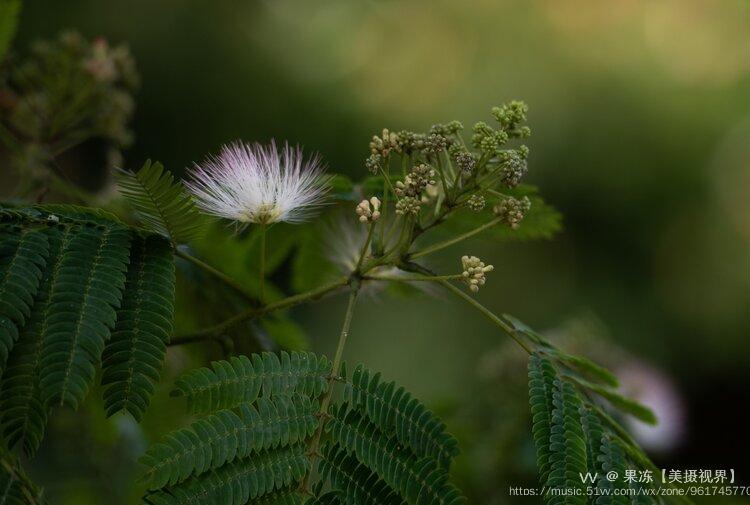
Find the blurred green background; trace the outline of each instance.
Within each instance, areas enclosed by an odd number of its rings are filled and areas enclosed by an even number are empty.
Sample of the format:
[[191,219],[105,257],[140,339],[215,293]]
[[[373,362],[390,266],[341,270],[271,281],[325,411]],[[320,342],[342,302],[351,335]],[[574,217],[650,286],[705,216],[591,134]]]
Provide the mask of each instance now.
[[[477,297],[496,312],[509,312],[541,330],[583,321],[642,366],[660,370],[676,408],[674,433],[656,434],[669,440],[653,456],[665,468],[736,469],[737,483],[750,485],[747,423],[743,407],[749,398],[750,248],[750,4],[741,0],[567,1],[330,0],[319,2],[290,1],[89,0],[25,2],[15,46],[22,53],[34,39],[52,37],[67,27],[129,45],[143,77],[134,120],[135,144],[125,152],[125,166],[135,169],[149,156],[177,173],[231,139],[286,139],[322,153],[331,170],[363,178],[368,139],[380,129],[427,129],[432,123],[458,119],[468,125],[488,117],[488,107],[517,97],[530,104],[530,180],[563,213],[565,230],[550,242],[500,244],[480,241],[456,247],[431,264],[448,272],[461,254],[476,254],[497,266],[491,282]],[[504,345],[504,337],[459,302],[443,297],[392,298],[379,296],[364,299],[354,321],[347,359],[361,361],[403,384],[442,413],[467,447],[468,456],[459,461],[459,473],[474,503],[507,503],[507,487],[533,482],[534,472],[528,437],[524,369],[513,365],[515,350]],[[126,489],[144,442],[185,421],[180,403],[172,407],[147,416],[144,433],[124,417],[105,422],[97,406],[58,418],[32,470],[58,504],[132,503]],[[343,300],[335,298],[296,311],[316,350],[331,351],[343,309]],[[176,374],[187,357],[173,350],[169,360]],[[520,415],[521,431],[497,427]],[[190,349],[208,358],[213,349]]]

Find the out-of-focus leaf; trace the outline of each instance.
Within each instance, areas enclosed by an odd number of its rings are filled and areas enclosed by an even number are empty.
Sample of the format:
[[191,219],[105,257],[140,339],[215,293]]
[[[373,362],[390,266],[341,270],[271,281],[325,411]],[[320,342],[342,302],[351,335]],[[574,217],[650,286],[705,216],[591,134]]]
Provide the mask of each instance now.
[[330,258],[325,241],[325,224],[319,222],[310,225],[301,230],[299,243],[292,267],[292,287],[297,293],[310,290],[334,279],[340,272]]
[[282,350],[308,350],[310,347],[310,342],[306,333],[302,327],[289,318],[283,317],[276,317],[274,318],[264,318],[260,323],[263,328],[267,331],[269,335],[278,345]]
[[[505,191],[505,193],[516,198],[526,196],[531,202],[531,207],[517,229],[512,229],[508,226],[501,223],[484,231],[476,237],[494,240],[514,240],[523,241],[528,240],[549,239],[562,229],[562,216],[555,208],[545,202],[541,197],[537,196],[535,186],[522,185],[512,190]],[[444,223],[429,233],[434,236],[452,236],[469,231],[493,219],[492,208],[500,199],[491,195],[485,195],[487,203],[484,210],[480,212],[474,212],[468,209],[461,209]]]
[[4,57],[16,31],[18,18],[21,8],[21,0],[0,0],[0,62]]

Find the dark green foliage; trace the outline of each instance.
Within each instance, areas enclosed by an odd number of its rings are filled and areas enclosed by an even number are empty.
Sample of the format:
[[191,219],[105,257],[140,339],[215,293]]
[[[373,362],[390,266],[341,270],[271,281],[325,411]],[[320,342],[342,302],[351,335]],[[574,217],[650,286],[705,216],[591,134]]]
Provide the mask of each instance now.
[[1,64],[16,30],[18,16],[21,9],[21,0],[0,0],[0,62]]
[[[598,484],[600,488],[609,490],[611,494],[604,494],[596,499],[596,505],[628,505],[630,501],[628,497],[624,495],[615,493],[616,490],[620,491],[626,488],[624,476],[625,478],[626,463],[622,449],[619,446],[609,435],[603,435],[601,439],[600,448],[600,453],[597,459],[601,467]],[[617,479],[611,480],[607,478],[607,472],[614,472],[618,475]]]
[[334,410],[328,425],[332,441],[338,444],[349,453],[355,455],[357,459],[380,476],[389,486],[397,491],[409,503],[423,504],[440,503],[461,503],[463,499],[457,489],[449,483],[447,471],[439,466],[434,459],[429,457],[421,458],[399,444],[394,436],[380,431],[356,410],[350,410],[346,404],[342,404],[339,408]]
[[21,467],[16,457],[4,449],[0,448],[0,505],[43,505],[47,503],[43,495],[43,491],[39,488],[30,480]]
[[[289,448],[259,453],[253,456],[224,465],[201,478],[195,478],[150,494],[145,499],[146,503],[180,505],[188,503],[201,504],[244,505],[250,500],[295,484],[300,481],[309,468],[309,464],[304,445],[297,445]],[[269,503],[285,503],[275,498]],[[262,500],[254,503],[264,503]]]
[[23,327],[31,311],[49,251],[48,237],[42,229],[23,229],[15,225],[8,224],[0,226],[0,376],[9,354],[19,335],[19,328]]
[[66,243],[54,268],[50,292],[50,300],[45,312],[45,321],[41,330],[43,353],[40,365],[40,384],[42,399],[48,405],[66,405],[76,408],[85,396],[95,374],[95,364],[99,361],[102,351],[116,320],[116,309],[120,304],[128,260],[130,232],[127,228],[115,224],[102,228],[86,224],[77,229]]
[[556,350],[554,354],[557,360],[569,367],[573,373],[579,373],[583,376],[611,387],[618,387],[618,381],[612,372],[584,357],[567,354]]
[[204,413],[237,406],[244,403],[252,403],[260,396],[270,396],[295,392],[312,397],[318,397],[326,390],[331,364],[327,359],[308,352],[283,352],[278,355],[273,353],[254,354],[249,358],[245,356],[232,357],[229,361],[219,361],[211,363],[211,368],[204,367],[190,372],[177,381],[173,396],[187,396],[189,412]]
[[587,457],[588,471],[592,476],[601,470],[601,464],[598,457],[601,453],[601,448],[603,432],[602,424],[597,415],[592,409],[582,405],[580,412],[581,423],[587,445]]
[[[568,490],[579,489],[583,491],[585,486],[580,476],[588,470],[586,455],[586,444],[583,431],[579,417],[581,402],[572,385],[557,378],[554,384],[549,446],[550,450],[550,470],[547,482],[548,486],[561,490]],[[549,504],[586,504],[586,496],[552,496],[549,500]]]
[[175,275],[170,246],[166,241],[156,236],[141,237],[137,235],[133,238],[125,288],[121,306],[117,313],[117,323],[102,356],[102,384],[107,386],[104,392],[105,406],[108,416],[125,409],[139,421],[147,406],[154,391],[154,385],[159,379],[172,329],[172,315],[174,311],[174,293]]
[[247,457],[252,453],[298,443],[310,437],[318,425],[316,414],[319,408],[318,404],[306,397],[278,395],[271,399],[259,398],[256,404],[244,403],[238,407],[239,414],[229,410],[222,410],[192,424],[190,428],[179,430],[167,436],[166,440],[151,447],[141,461],[147,469],[144,476],[152,490],[180,482],[192,475],[199,475],[209,470],[216,469],[229,462]]
[[595,384],[576,377],[569,378],[579,386],[600,396],[610,402],[613,406],[622,411],[634,416],[642,421],[652,425],[658,423],[654,414],[650,409],[631,399],[623,396],[612,389]]
[[[66,405],[75,408],[83,401],[92,382],[103,351],[107,345],[104,379],[109,386],[105,393],[108,414],[124,408],[139,418],[153,389],[149,382],[158,378],[164,355],[164,347],[172,327],[174,288],[172,251],[167,242],[157,235],[144,235],[126,226],[106,212],[62,205],[0,209],[0,318],[3,322],[2,349],[11,347],[0,385],[0,426],[8,448],[20,444],[27,454],[33,454],[41,442],[49,412],[53,407]],[[149,276],[147,282],[138,283],[138,273]],[[115,338],[110,342],[110,332],[115,329]]]
[[46,424],[48,408],[43,402],[40,388],[41,364],[44,349],[42,335],[49,316],[48,312],[57,265],[61,262],[62,255],[73,234],[74,228],[54,225],[45,230],[49,243],[49,256],[29,319],[21,331],[17,345],[12,350],[7,367],[3,373],[2,382],[0,389],[0,411],[2,415],[0,422],[8,447],[21,443],[25,452],[29,454],[35,453],[43,436]]
[[152,164],[149,159],[136,174],[121,169],[116,173],[120,192],[131,204],[144,225],[150,230],[169,238],[173,243],[186,242],[198,235],[201,231],[203,220],[189,196],[180,183],[175,183],[172,174],[168,171],[158,162]]
[[550,362],[536,355],[531,355],[529,365],[529,392],[532,420],[532,432],[537,452],[537,466],[539,474],[540,482],[546,483],[551,467],[551,452],[549,443],[552,412],[553,408],[553,395],[555,372]]
[[373,374],[362,366],[358,366],[353,373],[348,388],[351,404],[360,411],[382,432],[395,434],[397,441],[410,448],[417,456],[435,458],[442,467],[449,468],[451,461],[458,453],[458,444],[454,437],[445,432],[445,425],[402,387],[397,386],[395,382],[382,382],[379,374]]
[[[358,366],[352,376],[331,378],[331,365],[327,358],[304,352],[280,352],[234,357],[188,373],[177,381],[175,395],[186,397],[189,411],[206,414],[189,427],[175,431],[149,449],[141,461],[144,466],[143,476],[151,490],[145,499],[152,504],[193,503],[276,503],[283,505],[342,505],[346,504],[421,505],[439,504],[452,505],[464,502],[460,493],[448,480],[447,468],[457,451],[455,439],[444,432],[444,425],[408,392]],[[318,400],[331,393],[337,401],[324,413]],[[329,385],[344,382],[344,395],[328,390]],[[307,475],[318,459],[318,472]]]
[[[594,502],[598,504],[648,504],[655,503],[652,498],[643,496],[614,496],[614,491],[628,487],[637,488],[640,484],[625,482],[625,469],[658,471],[627,433],[613,418],[589,400],[590,384],[586,383],[582,386],[578,377],[571,376],[567,367],[568,360],[562,363],[554,361],[559,357],[554,350],[550,353],[546,351],[531,354],[529,365],[529,396],[532,415],[534,440],[537,451],[540,483],[548,489],[572,490],[579,489],[582,496],[559,495],[551,492],[545,495],[545,502],[552,504],[587,504],[587,486],[596,486]],[[670,497],[676,503],[691,503],[684,498]],[[607,479],[606,472],[616,472],[618,477],[613,480]],[[588,472],[595,481],[584,481],[583,477]],[[620,403],[612,403],[612,407],[619,407]],[[624,411],[629,412],[629,404]]]
[[330,479],[331,486],[341,492],[341,502],[347,505],[367,504],[376,505],[402,505],[407,503],[396,491],[392,489],[365,465],[359,462],[356,457],[335,444],[330,444],[324,452],[324,457],[321,461],[319,469],[322,477]]

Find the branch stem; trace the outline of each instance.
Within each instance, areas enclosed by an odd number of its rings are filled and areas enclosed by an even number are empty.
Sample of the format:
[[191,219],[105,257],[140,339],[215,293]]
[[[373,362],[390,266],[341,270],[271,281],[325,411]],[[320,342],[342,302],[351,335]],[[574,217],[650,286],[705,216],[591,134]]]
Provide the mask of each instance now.
[[265,223],[261,224],[260,237],[260,253],[259,276],[259,295],[261,303],[264,303],[265,278],[267,237],[266,238],[267,227]]
[[448,281],[444,280],[440,280],[440,285],[441,284],[460,298],[461,298],[484,315],[489,320],[505,332],[522,348],[529,354],[533,352],[527,344],[520,339],[513,328],[490,310],[460,289],[455,286]]
[[462,279],[463,275],[461,274],[454,274],[452,275],[435,276],[407,275],[400,275],[396,276],[390,275],[370,275],[363,278],[366,280],[392,281],[395,282],[421,282],[419,281],[437,282]]
[[499,216],[490,221],[461,235],[445,241],[437,243],[422,250],[412,253],[409,257],[409,259],[415,259],[430,254],[448,247],[474,236],[491,227],[497,224],[502,220]]
[[371,222],[368,231],[366,239],[362,248],[354,271],[359,272],[361,268],[363,261],[367,254],[368,248],[372,239],[374,229],[375,229],[376,222]]
[[253,319],[275,311],[291,307],[322,296],[346,285],[351,281],[348,276],[339,279],[333,282],[312,290],[285,298],[276,302],[260,307],[251,307],[213,326],[199,330],[195,332],[177,337],[172,339],[169,345],[172,346],[208,340],[214,340],[220,338],[223,332],[230,328],[247,320]]
[[322,435],[327,419],[326,415],[331,401],[334,381],[338,378],[345,345],[347,340],[355,306],[359,290],[359,282],[352,285],[344,318],[331,370],[326,391],[322,397],[319,412],[319,424],[310,441],[307,452],[310,463],[310,468],[304,477],[300,485],[301,492],[305,494],[309,492],[310,481],[314,466],[315,459],[319,457],[319,448]]
[[256,301],[255,297],[245,290],[243,286],[233,279],[212,266],[193,256],[175,247],[175,255],[189,262],[213,276],[243,295],[243,297],[251,301]]

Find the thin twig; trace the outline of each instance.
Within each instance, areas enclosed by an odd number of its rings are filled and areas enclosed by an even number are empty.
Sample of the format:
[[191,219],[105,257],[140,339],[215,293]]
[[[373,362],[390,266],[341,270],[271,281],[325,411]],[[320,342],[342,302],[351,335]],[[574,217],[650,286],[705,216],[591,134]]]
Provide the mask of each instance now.
[[502,218],[496,217],[490,221],[476,228],[456,237],[430,246],[420,251],[417,251],[409,255],[409,259],[415,259],[443,249],[462,241],[474,236],[491,227],[501,222]]
[[418,281],[436,282],[461,279],[464,275],[460,274],[452,274],[454,275],[434,276],[427,276],[391,275],[369,275],[362,278],[365,280],[391,281],[396,282],[420,282]]
[[243,286],[233,279],[212,266],[193,256],[175,247],[175,255],[193,264],[221,281],[232,288],[250,301],[255,302],[257,301],[257,297],[245,290]]
[[521,347],[530,355],[533,351],[529,348],[527,344],[520,339],[513,327],[508,324],[483,305],[448,281],[442,280],[440,283],[456,295],[466,301],[473,307],[479,311],[494,324],[499,327],[513,339]]
[[256,318],[275,311],[291,307],[322,296],[344,286],[350,282],[350,277],[343,277],[333,282],[312,290],[285,298],[276,302],[260,307],[251,307],[213,326],[199,330],[195,332],[173,338],[169,345],[173,346],[219,338],[225,331],[245,321]]
[[305,494],[309,492],[310,479],[313,471],[314,463],[315,459],[320,456],[319,451],[320,440],[327,420],[327,412],[331,401],[334,381],[339,375],[339,371],[344,351],[359,290],[359,284],[355,282],[352,286],[349,297],[347,307],[334,358],[326,390],[322,398],[318,414],[319,419],[319,424],[310,441],[307,452],[310,463],[310,468],[306,473],[300,485],[301,492]]
[[363,261],[367,254],[368,248],[372,239],[373,233],[376,223],[375,221],[370,223],[366,239],[364,244],[362,248],[354,271],[359,272],[361,268]]

